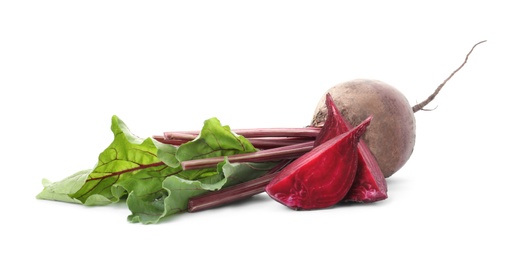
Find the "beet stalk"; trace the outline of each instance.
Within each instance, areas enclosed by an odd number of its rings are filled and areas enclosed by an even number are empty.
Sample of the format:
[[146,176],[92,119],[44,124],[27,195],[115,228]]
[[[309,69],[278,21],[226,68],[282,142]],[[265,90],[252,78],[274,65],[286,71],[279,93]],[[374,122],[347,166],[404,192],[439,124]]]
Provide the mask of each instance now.
[[[235,129],[231,131],[239,135],[242,135],[247,138],[260,137],[316,137],[321,129],[317,127],[305,127],[301,128],[266,128],[244,129]],[[200,131],[170,131],[168,132],[164,132],[164,138],[167,139],[183,139],[181,138],[191,139],[191,137],[196,137]]]
[[262,150],[256,152],[239,154],[227,156],[223,156],[206,158],[201,159],[191,160],[180,162],[183,170],[197,169],[202,168],[215,167],[218,163],[222,162],[227,158],[229,162],[233,163],[246,162],[261,162],[276,161],[286,159],[294,159],[299,157],[312,149],[315,141],[309,141],[297,144],[285,146],[277,148]]
[[[313,141],[315,137],[254,137],[252,138],[247,138],[254,147],[258,149],[265,149],[276,148],[284,146],[303,143],[309,141]],[[181,136],[184,138],[179,138],[175,137],[171,139],[168,139],[163,136],[155,135],[154,134],[153,138],[158,141],[162,143],[173,145],[180,145],[193,140],[197,136],[189,136],[187,139],[186,136]]]
[[[244,129],[231,130],[236,134],[241,135],[250,141],[255,148],[262,149],[278,148],[279,147],[303,143],[309,141],[313,141],[319,133],[320,129],[319,127],[305,127],[301,128],[266,128]],[[154,135],[153,138],[160,142],[173,145],[179,145],[194,140],[198,135],[200,131],[168,131],[161,135]]]

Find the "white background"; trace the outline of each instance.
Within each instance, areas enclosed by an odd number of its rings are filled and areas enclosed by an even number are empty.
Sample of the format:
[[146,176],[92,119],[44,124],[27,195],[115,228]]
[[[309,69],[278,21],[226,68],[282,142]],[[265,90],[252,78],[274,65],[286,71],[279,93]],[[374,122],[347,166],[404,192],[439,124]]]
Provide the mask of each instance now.
[[[407,1],[206,1],[83,1],[1,1],[0,6],[0,154],[0,215],[1,259],[26,259],[34,254],[46,259],[180,259],[189,258],[264,259],[467,259],[512,259],[513,210],[512,127],[512,102],[514,46],[512,27],[514,21],[508,1],[430,1],[424,4]],[[94,166],[98,154],[111,142],[110,117],[117,114],[135,134],[145,137],[171,130],[198,130],[205,119],[215,116],[233,128],[270,127],[300,127],[309,124],[318,100],[328,88],[338,83],[357,78],[380,79],[400,89],[413,104],[426,98],[462,61],[472,46],[482,40],[489,40],[476,48],[468,63],[445,87],[429,107],[435,111],[417,113],[417,144],[410,161],[388,180],[389,200],[369,205],[339,206],[328,210],[297,212],[288,209],[262,194],[241,203],[199,213],[178,215],[157,225],[130,224],[125,219],[130,213],[124,204],[101,207],[91,207],[34,199],[42,188],[41,179],[59,180],[77,171]]]

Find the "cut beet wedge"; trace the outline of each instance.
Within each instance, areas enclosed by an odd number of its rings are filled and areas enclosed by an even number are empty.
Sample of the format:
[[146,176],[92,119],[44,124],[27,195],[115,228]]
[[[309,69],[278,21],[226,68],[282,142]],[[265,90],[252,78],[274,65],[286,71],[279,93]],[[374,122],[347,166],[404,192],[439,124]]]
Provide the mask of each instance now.
[[[358,167],[354,182],[350,190],[343,200],[345,201],[362,202],[373,202],[386,199],[387,197],[387,186],[385,178],[378,165],[378,163],[362,138],[358,145]],[[352,127],[350,123],[344,118],[335,104],[330,94],[326,95],[327,116],[324,125],[316,139],[314,146],[317,146],[336,136],[349,131]]]
[[368,203],[387,199],[387,187],[385,178],[381,171],[375,158],[365,143],[361,140],[358,145],[358,167],[353,185],[347,195],[343,199],[343,201],[361,202]]
[[358,165],[358,155],[357,148],[360,138],[370,123],[371,116],[359,125],[346,133],[337,136],[326,141],[300,157],[288,165],[274,177],[266,187],[265,191],[272,198],[290,208],[298,210],[306,210],[327,208],[332,206],[341,201],[350,189],[353,183],[356,173]]

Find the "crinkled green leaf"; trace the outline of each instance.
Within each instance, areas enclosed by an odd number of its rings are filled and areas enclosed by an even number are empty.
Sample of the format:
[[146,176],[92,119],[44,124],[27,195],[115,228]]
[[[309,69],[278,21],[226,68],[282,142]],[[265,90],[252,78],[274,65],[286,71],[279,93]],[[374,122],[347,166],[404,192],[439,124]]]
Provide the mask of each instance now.
[[260,177],[278,164],[278,162],[249,163],[228,163],[228,162],[222,165],[223,174],[226,178],[226,182],[223,186],[226,187],[238,184]]
[[176,157],[177,149],[178,149],[176,146],[172,145],[165,144],[155,140],[153,140],[153,142],[157,149],[157,157],[167,165],[170,167],[174,168],[178,168],[180,167],[180,163]]
[[[135,180],[145,180],[145,183],[159,183],[170,174],[168,166],[157,157],[157,148],[154,144],[152,138],[142,139],[132,134],[123,121],[116,116],[112,116],[112,120],[111,129],[114,135],[114,141],[99,155],[97,163],[93,169],[77,173],[61,181],[53,183],[46,182],[44,190],[36,198],[64,201],[70,201],[87,205],[103,205],[118,201],[120,198],[133,189],[142,189],[138,193],[150,192],[152,186],[147,187],[143,184],[139,185],[128,185],[127,183],[138,182]],[[116,183],[121,183],[124,189],[112,188]],[[135,176],[137,176],[134,181],[129,180]]]
[[[140,197],[144,199],[149,198],[154,199],[155,194],[161,190],[162,186],[162,182],[166,177],[177,173],[181,169],[177,168],[166,167],[158,171],[151,169],[142,170],[130,178],[126,178],[118,182],[113,186],[113,194],[118,197],[125,194],[130,193],[134,196]],[[114,188],[118,190],[115,192]]]
[[232,132],[229,126],[222,126],[220,122],[217,118],[212,118],[205,121],[202,129],[198,137],[192,141],[184,144],[179,147],[176,156],[179,161],[183,161],[197,159],[238,154],[242,153],[255,152],[256,150],[248,140],[242,136],[239,136]]
[[100,154],[97,165],[89,175],[85,183],[80,190],[70,196],[81,201],[87,205],[97,205],[100,200],[98,196],[105,197],[106,201],[116,202],[122,194],[113,195],[110,187],[119,182],[125,182],[141,172],[145,173],[145,178],[157,179],[153,181],[162,181],[165,176],[159,176],[167,167],[157,156],[157,149],[151,138],[142,139],[132,134],[125,124],[117,117],[113,115],[112,120],[111,129],[114,135],[114,140],[109,147]]
[[[191,197],[202,194],[210,190],[215,190],[222,187],[222,183],[218,181],[214,183],[203,183],[202,180],[186,180],[176,176],[170,176],[163,181],[161,191],[153,198],[142,199],[141,197],[134,196],[130,193],[127,199],[127,204],[132,213],[128,218],[128,221],[135,223],[140,222],[144,224],[151,224],[156,223],[165,217],[182,212],[186,210],[188,201]],[[217,176],[212,176],[206,179],[218,179]]]
[[[198,137],[194,140],[184,144],[179,147],[176,153],[176,158],[180,161],[199,159],[213,157],[224,156],[243,153],[253,152],[257,151],[248,140],[242,136],[239,136],[232,132],[229,126],[223,126],[217,118],[211,118],[205,121]],[[205,169],[189,170],[181,172],[178,176],[185,179],[194,180],[211,176],[218,174],[217,169],[213,168],[203,168]]]
[[156,223],[164,217],[186,211],[189,199],[207,192],[216,190],[250,180],[261,176],[274,167],[277,164],[273,162],[265,163],[239,163],[231,164],[227,162],[219,163],[220,174],[197,180],[187,180],[175,175],[167,178],[162,182],[162,190],[153,197],[142,198],[129,193],[127,200],[127,204],[132,213],[127,219],[131,222],[140,222],[144,224]]

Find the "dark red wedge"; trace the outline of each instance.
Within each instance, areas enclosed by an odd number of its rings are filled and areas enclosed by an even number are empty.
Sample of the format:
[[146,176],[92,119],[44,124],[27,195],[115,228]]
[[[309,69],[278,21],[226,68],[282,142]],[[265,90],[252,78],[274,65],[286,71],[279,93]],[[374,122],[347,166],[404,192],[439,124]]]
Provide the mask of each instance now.
[[341,201],[346,195],[352,186],[357,171],[358,163],[358,151],[357,147],[360,139],[371,121],[371,116],[356,127],[349,131],[327,140],[289,164],[267,185],[265,190],[270,197],[290,208],[298,210],[306,210],[327,208],[332,206]]

